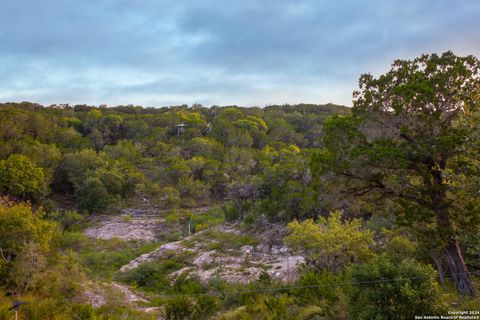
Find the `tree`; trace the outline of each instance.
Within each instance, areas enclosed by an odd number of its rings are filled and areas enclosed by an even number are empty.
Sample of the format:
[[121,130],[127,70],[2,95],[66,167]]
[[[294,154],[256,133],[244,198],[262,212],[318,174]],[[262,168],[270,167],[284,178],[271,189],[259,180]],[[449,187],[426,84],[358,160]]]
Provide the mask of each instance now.
[[223,152],[221,144],[216,141],[212,139],[200,137],[195,137],[189,141],[186,147],[186,151],[190,152],[192,156],[202,156],[206,158],[219,158]]
[[228,191],[228,196],[232,201],[235,207],[238,218],[241,221],[243,221],[244,215],[246,210],[249,206],[250,201],[251,202],[254,210],[256,201],[260,198],[260,186],[259,179],[255,177],[249,177],[232,182],[229,186]]
[[105,165],[106,162],[102,154],[97,154],[94,150],[90,149],[84,149],[71,153],[65,154],[63,162],[61,165],[61,170],[66,176],[68,180],[67,182],[71,184],[77,190],[82,186],[89,173],[91,173]]
[[18,196],[26,198],[36,199],[46,194],[47,185],[44,179],[44,172],[42,168],[38,167],[27,157],[22,155],[15,154],[10,156],[5,160],[0,160],[0,192],[9,194],[13,196]]
[[[306,154],[302,154],[297,146],[291,145],[268,156],[268,149],[263,150],[263,157],[267,156],[267,159],[262,159],[260,163],[263,175],[262,192],[262,208],[266,215],[275,220],[289,221],[293,218],[298,219],[315,216],[315,193],[312,184],[312,179],[310,169],[307,162],[309,158]],[[269,165],[268,157],[272,157],[272,163]]]
[[373,245],[373,234],[369,231],[361,230],[361,220],[357,219],[341,222],[342,211],[331,212],[328,218],[321,217],[316,224],[312,219],[308,219],[302,222],[294,221],[288,224],[288,229],[290,233],[284,240],[286,244],[299,253],[306,259],[307,265],[314,267],[320,270],[326,269],[330,271],[340,271],[353,262],[363,262],[374,255],[373,251],[369,247]]
[[393,200],[397,208],[396,215],[398,222],[415,228],[431,246],[439,246],[459,293],[475,296],[476,292],[463,258],[458,238],[464,228],[478,220],[478,200],[472,197],[465,203],[460,203],[456,197],[459,188],[448,178],[464,169],[469,160],[462,156],[468,147],[469,129],[459,120],[469,117],[472,112],[478,109],[479,100],[475,96],[480,87],[480,62],[472,56],[458,58],[450,51],[439,56],[435,54],[421,56],[413,60],[398,60],[394,62],[390,71],[378,78],[365,74],[360,77],[360,90],[354,93],[354,103],[351,116],[337,116],[329,119],[325,124],[325,152],[317,156],[317,169],[330,172],[344,193],[364,202],[383,204],[385,199]]
[[87,178],[82,186],[78,190],[76,195],[80,211],[81,210],[85,210],[89,212],[100,212],[105,210],[115,199],[112,195],[108,193],[107,189],[99,178],[91,176]]
[[28,290],[32,280],[32,276],[45,267],[45,259],[44,255],[51,249],[52,240],[58,235],[58,227],[53,223],[40,218],[42,212],[34,213],[29,203],[14,203],[5,198],[0,198],[0,243],[0,286],[16,286],[19,291],[24,292]]
[[114,145],[109,145],[104,148],[105,152],[112,158],[117,160],[123,158],[128,161],[132,163],[137,163],[142,159],[144,148],[141,144],[134,143],[130,140],[120,140]]
[[20,203],[16,204],[4,198],[0,198],[0,234],[3,234],[0,238],[0,259],[6,258],[7,260],[11,260],[21,252],[27,244],[32,242],[37,244],[40,250],[48,250],[51,241],[55,235],[56,228],[54,224],[40,218],[40,214],[32,212],[31,206],[26,203]]
[[40,272],[44,270],[47,264],[46,258],[38,247],[39,246],[31,242],[26,245],[24,249],[16,259],[12,269],[12,277],[20,293],[26,293],[30,288],[36,277]]

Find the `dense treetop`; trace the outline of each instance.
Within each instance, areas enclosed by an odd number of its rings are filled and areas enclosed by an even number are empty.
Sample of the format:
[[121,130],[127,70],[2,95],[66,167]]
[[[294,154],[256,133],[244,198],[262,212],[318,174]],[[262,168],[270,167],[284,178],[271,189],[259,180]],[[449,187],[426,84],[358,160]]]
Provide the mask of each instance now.
[[[197,104],[157,108],[145,108],[138,106],[97,107],[84,105],[55,105],[44,107],[37,104],[24,102],[0,104],[0,146],[2,178],[0,184],[3,192],[26,199],[63,201],[85,211],[100,212],[139,199],[144,199],[162,206],[193,206],[212,201],[232,199],[238,208],[252,206],[257,199],[273,199],[262,201],[262,207],[273,219],[285,219],[290,215],[300,216],[313,213],[313,190],[308,166],[310,149],[321,146],[322,126],[325,118],[333,114],[348,114],[349,108],[335,105],[274,105],[263,108],[221,107],[215,106],[207,108]],[[289,195],[279,203],[273,200],[282,198],[283,193]]]

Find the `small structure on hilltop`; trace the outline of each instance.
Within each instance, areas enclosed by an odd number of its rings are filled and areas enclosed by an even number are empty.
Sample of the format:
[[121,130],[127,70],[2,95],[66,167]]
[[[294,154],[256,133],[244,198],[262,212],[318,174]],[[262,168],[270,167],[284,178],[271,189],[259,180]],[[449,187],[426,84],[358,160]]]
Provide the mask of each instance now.
[[177,125],[176,126],[176,134],[179,135],[185,133],[186,125],[185,123],[181,123]]

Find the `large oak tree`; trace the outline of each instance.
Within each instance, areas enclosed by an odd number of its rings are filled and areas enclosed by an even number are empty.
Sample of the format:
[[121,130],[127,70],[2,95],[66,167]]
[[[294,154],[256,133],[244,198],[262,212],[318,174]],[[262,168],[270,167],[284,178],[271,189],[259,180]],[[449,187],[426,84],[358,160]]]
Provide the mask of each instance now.
[[480,63],[474,56],[460,57],[448,52],[441,55],[423,55],[413,60],[396,60],[388,72],[376,78],[369,74],[362,75],[359,81],[360,89],[354,93],[354,105],[350,116],[336,116],[326,122],[324,140],[326,152],[321,154],[318,164],[329,171],[337,186],[341,185],[342,191],[356,199],[363,199],[363,203],[385,205],[385,200],[393,204],[390,208],[395,211],[397,222],[412,226],[431,248],[432,252],[438,252],[459,292],[473,296],[476,292],[463,257],[458,235],[479,223],[478,198],[474,193],[469,197],[458,196],[465,190],[456,178],[462,175],[476,160],[468,155],[479,151],[468,149],[476,135],[472,135],[467,121],[477,110],[479,102],[478,95],[480,84]]

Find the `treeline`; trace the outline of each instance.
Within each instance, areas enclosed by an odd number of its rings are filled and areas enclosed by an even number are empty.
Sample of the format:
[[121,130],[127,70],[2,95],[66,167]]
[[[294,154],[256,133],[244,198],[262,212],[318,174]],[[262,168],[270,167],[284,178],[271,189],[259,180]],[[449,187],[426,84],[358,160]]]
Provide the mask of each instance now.
[[300,217],[314,214],[313,184],[308,165],[312,148],[321,147],[322,123],[329,115],[349,112],[347,108],[334,105],[301,105],[269,106],[263,109],[259,108],[184,106],[154,109],[134,106],[102,107],[57,105],[46,107],[30,103],[7,103],[0,105],[0,178],[0,191],[8,195],[50,204],[55,207],[73,206],[84,212],[104,212],[128,204],[135,205],[148,204],[162,207],[195,206],[217,201],[231,200],[236,211],[232,215],[241,216],[254,207],[275,220],[289,220],[291,216]]

